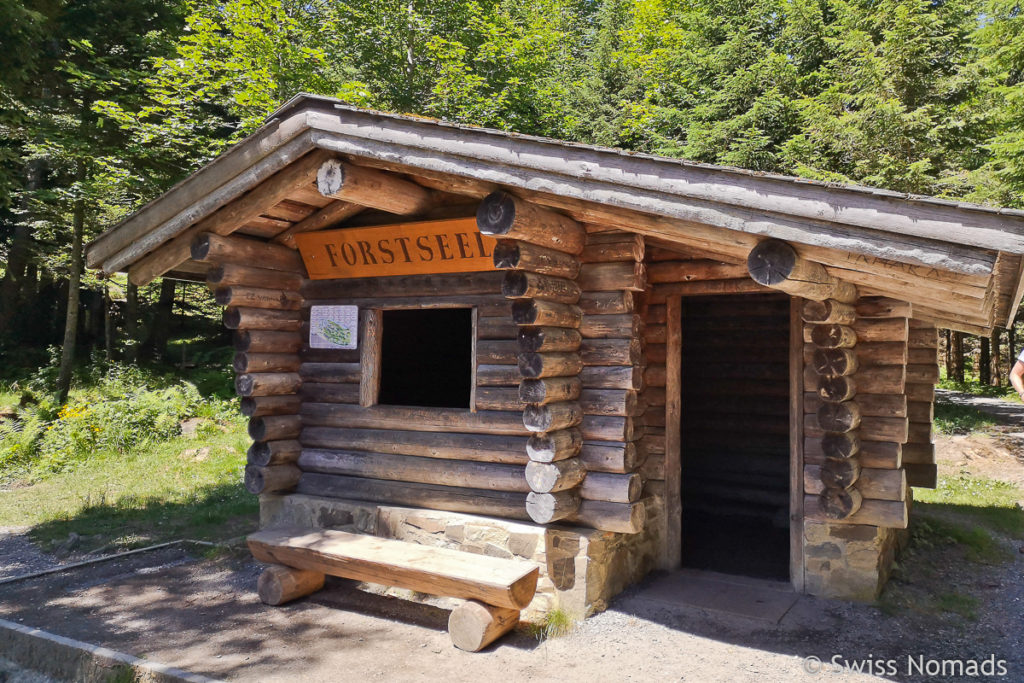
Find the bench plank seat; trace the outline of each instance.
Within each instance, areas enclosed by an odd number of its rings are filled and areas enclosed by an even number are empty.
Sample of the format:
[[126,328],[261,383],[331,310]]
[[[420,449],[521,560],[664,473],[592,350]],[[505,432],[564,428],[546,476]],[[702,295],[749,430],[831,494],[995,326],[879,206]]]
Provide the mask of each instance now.
[[520,610],[527,606],[535,594],[539,571],[537,567],[524,562],[340,531],[302,528],[274,528],[253,533],[246,539],[252,555],[259,561],[319,572],[329,575],[403,588],[434,595],[477,600],[486,604]]

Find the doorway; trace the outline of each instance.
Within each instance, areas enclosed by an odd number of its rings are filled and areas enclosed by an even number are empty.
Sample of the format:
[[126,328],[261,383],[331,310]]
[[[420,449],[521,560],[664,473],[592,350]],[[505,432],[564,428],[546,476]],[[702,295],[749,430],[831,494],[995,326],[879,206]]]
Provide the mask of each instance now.
[[683,297],[681,308],[681,406],[680,445],[683,566],[724,573],[783,580],[790,578],[790,298],[782,293]]

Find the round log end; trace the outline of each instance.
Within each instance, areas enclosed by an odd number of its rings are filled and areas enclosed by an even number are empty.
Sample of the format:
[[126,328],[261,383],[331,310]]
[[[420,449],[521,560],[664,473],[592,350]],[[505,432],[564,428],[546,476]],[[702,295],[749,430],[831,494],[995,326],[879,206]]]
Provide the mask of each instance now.
[[260,599],[264,604],[276,606],[310,594],[322,588],[326,576],[320,572],[296,569],[279,565],[273,565],[264,570],[257,581],[257,592]]
[[501,636],[514,628],[518,622],[520,614],[519,610],[493,606],[470,599],[452,611],[449,618],[448,626],[449,634],[455,647],[468,652],[478,652]]
[[862,469],[856,458],[840,459],[834,459],[826,458],[825,462],[820,469],[819,478],[828,489],[846,489],[855,484],[860,475]]
[[518,242],[511,240],[499,240],[493,250],[493,262],[496,269],[509,269],[518,267],[520,257],[520,252]]
[[214,293],[214,298],[217,304],[223,306],[228,306],[230,303],[233,295],[230,287],[218,287]]
[[253,466],[246,466],[244,476],[244,485],[249,492],[254,495],[258,495],[264,492],[266,483],[264,475],[265,468]]
[[246,330],[240,330],[235,333],[234,340],[234,346],[237,351],[247,351],[251,344],[251,333]]
[[520,299],[513,302],[512,307],[512,313],[513,321],[518,325],[531,325],[535,323],[537,319],[537,308],[534,299]]
[[215,285],[223,281],[225,274],[225,267],[221,265],[219,266],[215,266],[207,271],[206,278],[207,283]]
[[846,376],[820,376],[818,379],[818,393],[821,399],[830,402],[840,402],[850,400],[856,395],[857,389],[856,383],[852,377]]
[[261,417],[254,417],[249,420],[248,427],[248,435],[255,441],[262,441],[266,439],[267,431],[267,426],[265,420]]
[[859,452],[860,448],[860,440],[857,432],[849,432],[845,433],[826,433],[822,438],[822,450],[827,458],[851,458]]
[[269,465],[272,457],[271,448],[267,442],[256,442],[251,445],[247,452],[247,464],[259,467],[265,467]]
[[530,353],[522,353],[518,355],[518,367],[522,376],[525,378],[534,379],[539,378],[543,370],[544,363],[541,354],[529,352]]
[[241,312],[236,308],[228,308],[224,311],[223,318],[223,324],[229,329],[235,330],[239,328],[241,321]]
[[192,260],[201,261],[208,257],[211,247],[209,234],[204,233],[196,237],[192,242],[190,246],[190,252]]
[[339,159],[332,159],[323,163],[318,170],[317,175],[317,187],[319,192],[325,196],[331,196],[339,192],[344,185],[346,176],[344,165]]
[[523,271],[508,271],[505,274],[502,284],[502,295],[508,298],[517,297],[523,297],[527,292],[529,285],[527,273]]
[[536,326],[520,326],[517,335],[520,350],[524,352],[537,352],[543,346],[544,340],[544,333],[543,328]]
[[242,397],[247,397],[251,396],[254,388],[254,379],[252,375],[244,374],[236,377],[235,382],[236,393]]
[[515,221],[516,215],[515,199],[509,194],[500,190],[490,194],[481,201],[477,211],[477,225],[481,233],[489,235],[505,235],[510,231]]
[[824,516],[830,519],[841,520],[849,517],[859,510],[862,503],[862,495],[855,489],[841,490],[827,489],[819,495],[819,505]]
[[544,524],[556,521],[574,514],[578,509],[580,502],[579,496],[570,490],[557,493],[540,493],[532,492],[527,495],[526,508],[529,515],[534,522]]
[[781,240],[769,239],[759,243],[748,255],[747,266],[752,279],[762,285],[772,287],[783,283],[793,271],[799,258],[792,246]]

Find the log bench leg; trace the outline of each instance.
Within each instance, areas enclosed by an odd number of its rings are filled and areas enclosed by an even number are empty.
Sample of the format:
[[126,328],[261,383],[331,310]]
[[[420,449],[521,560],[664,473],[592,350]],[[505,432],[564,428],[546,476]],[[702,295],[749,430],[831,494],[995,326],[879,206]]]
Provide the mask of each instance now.
[[258,579],[257,592],[260,599],[263,603],[276,606],[316,592],[324,586],[325,574],[313,571],[297,569],[281,565],[271,565],[264,570]]
[[469,599],[451,612],[448,625],[450,636],[455,647],[467,651],[476,652],[482,649],[515,627],[518,622],[520,614],[519,610],[489,605]]

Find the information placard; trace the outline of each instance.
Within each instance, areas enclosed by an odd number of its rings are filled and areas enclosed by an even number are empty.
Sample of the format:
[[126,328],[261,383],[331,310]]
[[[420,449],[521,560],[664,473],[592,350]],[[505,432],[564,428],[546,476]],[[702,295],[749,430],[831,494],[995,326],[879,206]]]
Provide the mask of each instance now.
[[356,349],[358,340],[358,306],[350,305],[341,305],[337,306],[311,306],[310,311],[310,330],[309,347],[319,349]]

